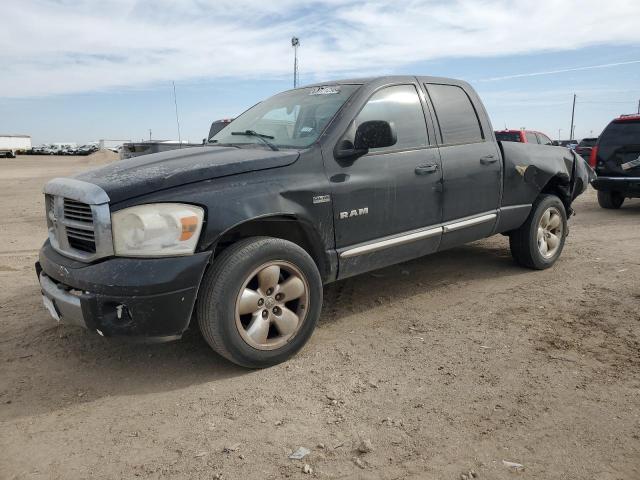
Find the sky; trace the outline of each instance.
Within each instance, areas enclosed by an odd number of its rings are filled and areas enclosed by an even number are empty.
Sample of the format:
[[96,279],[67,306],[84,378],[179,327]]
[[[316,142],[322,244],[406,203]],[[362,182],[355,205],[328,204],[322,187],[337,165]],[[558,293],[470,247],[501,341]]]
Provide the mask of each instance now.
[[446,76],[468,80],[481,95],[495,128],[525,128],[543,131],[553,138],[569,138],[573,94],[577,94],[574,137],[596,136],[615,115],[637,112],[640,98],[640,0],[526,0],[320,0],[316,1],[290,0],[3,0],[0,39],[0,133],[31,134],[34,143],[65,142],[84,143],[101,139],[141,140],[149,138],[170,139],[178,138],[173,91],[175,81],[182,140],[201,142],[213,120],[235,116],[260,100],[292,86],[293,51],[290,42],[292,36],[300,37],[299,60],[301,85],[341,78],[394,74]]

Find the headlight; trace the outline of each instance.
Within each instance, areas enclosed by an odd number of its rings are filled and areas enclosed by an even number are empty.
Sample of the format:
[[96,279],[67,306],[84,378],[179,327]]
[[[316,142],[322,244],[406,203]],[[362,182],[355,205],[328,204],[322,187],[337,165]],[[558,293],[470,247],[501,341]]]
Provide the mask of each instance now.
[[203,209],[192,205],[173,203],[161,203],[136,206],[118,211],[112,214],[112,229],[115,255],[124,256],[169,256],[193,254],[198,241],[202,226],[204,215]]

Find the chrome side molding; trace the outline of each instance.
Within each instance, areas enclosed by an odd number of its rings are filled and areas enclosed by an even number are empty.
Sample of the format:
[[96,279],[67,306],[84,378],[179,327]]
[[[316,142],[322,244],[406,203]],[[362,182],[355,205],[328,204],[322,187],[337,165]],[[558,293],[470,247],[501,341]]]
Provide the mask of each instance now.
[[389,237],[352,248],[348,248],[340,253],[340,258],[349,258],[382,250],[388,248],[402,245],[423,239],[429,238],[446,233],[455,231],[495,220],[497,217],[497,212],[491,212],[479,216],[468,218],[464,220],[458,221],[435,227],[429,227],[425,229],[411,231],[398,235]]
[[348,258],[385,249],[393,246],[397,246],[438,235],[442,233],[443,229],[441,226],[436,228],[431,228],[427,230],[417,231],[399,236],[385,239],[343,251],[340,255],[341,258]]
[[495,213],[491,213],[476,217],[470,218],[465,220],[448,224],[443,226],[444,233],[455,231],[460,229],[465,228],[479,224],[488,222],[495,219],[498,215]]

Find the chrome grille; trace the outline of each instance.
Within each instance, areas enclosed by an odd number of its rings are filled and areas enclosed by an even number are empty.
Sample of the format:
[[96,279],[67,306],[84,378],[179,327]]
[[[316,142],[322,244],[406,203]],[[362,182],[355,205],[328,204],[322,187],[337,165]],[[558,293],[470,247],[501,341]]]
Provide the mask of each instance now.
[[93,217],[92,210],[90,205],[67,198],[64,198],[64,216],[66,219],[89,223],[93,224]]
[[95,253],[96,249],[95,236],[93,231],[90,231],[67,226],[66,230],[68,242],[71,247],[84,252]]
[[109,200],[105,192],[96,185],[72,179],[54,179],[45,186],[45,200],[50,243],[55,250],[68,257],[87,262],[113,254]]

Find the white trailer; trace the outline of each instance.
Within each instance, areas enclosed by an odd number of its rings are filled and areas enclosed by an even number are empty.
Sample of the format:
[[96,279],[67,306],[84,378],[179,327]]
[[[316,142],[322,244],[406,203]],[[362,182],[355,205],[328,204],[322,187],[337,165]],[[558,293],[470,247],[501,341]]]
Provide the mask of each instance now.
[[3,155],[9,158],[14,158],[17,153],[23,153],[31,149],[31,137],[28,135],[4,135],[0,134],[0,155]]

